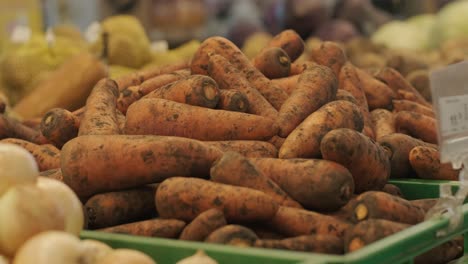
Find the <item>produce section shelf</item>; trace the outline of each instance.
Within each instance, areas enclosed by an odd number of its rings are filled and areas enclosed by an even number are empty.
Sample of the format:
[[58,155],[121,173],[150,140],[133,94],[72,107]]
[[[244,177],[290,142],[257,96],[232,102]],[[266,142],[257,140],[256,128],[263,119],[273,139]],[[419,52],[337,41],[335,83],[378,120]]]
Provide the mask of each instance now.
[[[468,204],[464,204],[463,208],[464,224],[456,230],[441,238],[436,236],[437,231],[448,226],[448,219],[435,219],[426,221],[374,243],[358,251],[341,256],[314,254],[277,250],[250,248],[239,248],[228,246],[195,242],[180,241],[168,239],[139,237],[91,231],[83,231],[81,235],[82,239],[96,239],[106,243],[115,248],[123,247],[136,249],[145,252],[155,259],[159,264],[174,263],[195,253],[197,249],[202,249],[211,257],[224,264],[253,263],[287,264],[291,263],[312,264],[370,264],[374,263],[385,264],[411,264],[415,257],[457,236],[468,234]],[[458,182],[402,179],[392,179],[391,183],[397,185],[408,199],[434,198],[439,196],[439,187],[441,183],[450,183],[456,190]],[[465,252],[467,252],[467,242],[465,238]]]

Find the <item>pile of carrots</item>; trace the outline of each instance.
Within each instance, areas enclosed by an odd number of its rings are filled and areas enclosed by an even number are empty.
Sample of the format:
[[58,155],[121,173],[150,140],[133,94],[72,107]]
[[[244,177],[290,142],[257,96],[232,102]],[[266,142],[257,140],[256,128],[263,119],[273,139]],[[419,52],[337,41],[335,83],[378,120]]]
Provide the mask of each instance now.
[[[40,122],[20,122],[0,115],[0,141],[21,145],[32,153],[38,162],[42,175],[63,181],[75,191],[84,203],[88,229],[144,236],[171,238],[243,246],[283,249],[332,254],[341,254],[357,250],[368,244],[423,221],[425,213],[436,203],[436,199],[409,201],[404,199],[396,186],[387,184],[389,177],[414,177],[456,180],[459,172],[440,162],[437,144],[436,123],[431,105],[399,72],[391,68],[372,70],[359,68],[350,63],[339,43],[324,42],[311,52],[308,59],[297,60],[304,51],[304,42],[292,29],[277,34],[255,58],[249,59],[230,41],[221,37],[210,37],[201,44],[191,61],[143,71],[115,79],[102,79],[95,86],[82,108],[72,112],[65,109],[50,109]],[[463,253],[463,240],[455,239],[417,258],[416,263],[442,263]]]

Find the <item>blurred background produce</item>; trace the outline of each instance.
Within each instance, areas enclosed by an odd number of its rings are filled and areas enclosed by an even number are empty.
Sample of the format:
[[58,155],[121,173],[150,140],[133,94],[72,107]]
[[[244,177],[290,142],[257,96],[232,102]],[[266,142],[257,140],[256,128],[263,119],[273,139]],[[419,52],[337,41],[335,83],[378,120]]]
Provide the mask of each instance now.
[[[103,63],[106,75],[115,78],[145,68],[189,60],[203,39],[215,35],[225,36],[234,42],[250,57],[257,53],[273,35],[287,28],[295,29],[307,42],[306,53],[301,57],[306,60],[309,49],[321,41],[337,41],[343,44],[351,61],[359,67],[366,68],[392,67],[407,75],[416,87],[427,86],[427,70],[463,60],[468,52],[468,20],[464,19],[468,8],[468,1],[430,0],[426,1],[394,0],[222,0],[102,0],[98,1],[46,0],[20,0],[16,1],[0,0],[0,92],[9,98],[9,106],[6,112],[18,118],[34,114],[16,115],[11,109],[34,90],[58,79],[52,72],[59,70],[60,66],[75,57],[90,53]],[[82,95],[87,96],[88,87],[76,83],[67,86],[69,90],[78,89],[85,91]],[[63,105],[58,106],[75,111],[76,105]]]

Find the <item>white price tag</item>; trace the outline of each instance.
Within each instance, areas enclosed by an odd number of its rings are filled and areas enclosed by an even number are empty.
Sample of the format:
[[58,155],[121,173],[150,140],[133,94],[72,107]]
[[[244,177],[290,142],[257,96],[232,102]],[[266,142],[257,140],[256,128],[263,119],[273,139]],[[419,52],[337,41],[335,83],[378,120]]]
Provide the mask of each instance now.
[[448,136],[456,134],[463,132],[468,131],[468,94],[464,95],[454,96],[439,97],[439,108],[440,130],[442,136]]

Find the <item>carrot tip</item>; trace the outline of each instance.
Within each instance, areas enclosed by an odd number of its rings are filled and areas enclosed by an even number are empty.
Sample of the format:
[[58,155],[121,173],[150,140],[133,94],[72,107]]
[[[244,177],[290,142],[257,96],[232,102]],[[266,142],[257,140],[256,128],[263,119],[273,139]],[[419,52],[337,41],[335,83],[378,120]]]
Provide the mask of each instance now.
[[355,209],[355,213],[357,220],[361,221],[362,220],[366,219],[368,215],[368,211],[367,207],[363,204],[358,204]]
[[352,252],[357,250],[360,249],[365,246],[364,240],[363,242],[361,238],[353,238],[350,242],[348,246],[348,252]]

